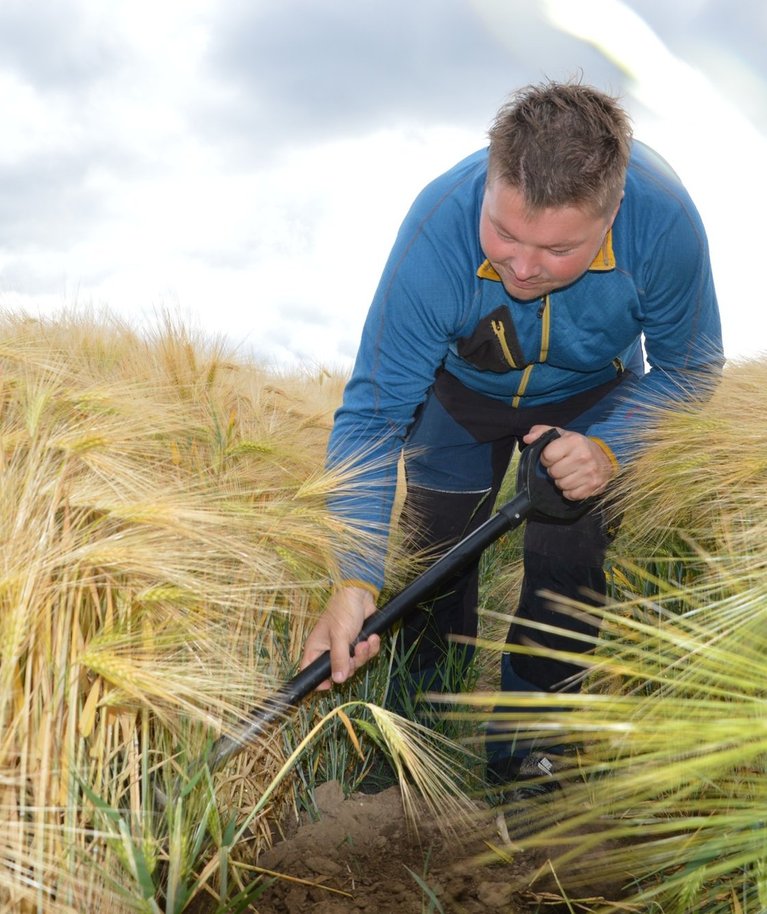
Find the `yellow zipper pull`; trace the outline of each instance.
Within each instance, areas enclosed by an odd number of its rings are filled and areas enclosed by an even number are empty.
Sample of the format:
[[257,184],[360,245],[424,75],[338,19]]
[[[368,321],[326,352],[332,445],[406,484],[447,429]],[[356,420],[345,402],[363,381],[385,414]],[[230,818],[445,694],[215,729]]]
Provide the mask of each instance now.
[[499,342],[504,358],[511,368],[518,368],[515,362],[508,346],[505,334],[505,329],[501,320],[491,320],[491,327]]

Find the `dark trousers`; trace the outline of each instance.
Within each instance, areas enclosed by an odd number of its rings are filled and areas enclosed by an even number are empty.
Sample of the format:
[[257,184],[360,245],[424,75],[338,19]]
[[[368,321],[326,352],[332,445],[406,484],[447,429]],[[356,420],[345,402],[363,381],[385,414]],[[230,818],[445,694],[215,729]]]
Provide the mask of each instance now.
[[[414,550],[425,550],[435,558],[486,520],[492,514],[499,488],[521,438],[536,423],[584,431],[599,417],[602,398],[628,375],[557,404],[517,410],[469,390],[450,374],[442,371],[418,413],[407,442],[405,453],[407,493],[402,519]],[[605,596],[604,557],[609,540],[601,508],[596,508],[572,522],[528,519],[524,533],[524,575],[518,607],[508,633],[509,644],[534,644],[556,651],[585,651],[589,644],[568,637],[566,633],[595,635],[600,627],[595,617],[558,612],[540,592],[549,591],[594,606]],[[441,594],[427,606],[420,607],[404,621],[401,636],[402,675],[392,683],[393,706],[397,705],[396,693],[406,678],[411,689],[430,691],[458,691],[461,666],[471,660],[472,647],[464,647],[449,666],[445,661],[451,634],[470,639],[477,635],[478,563],[447,582]],[[503,654],[501,684],[502,691],[574,691],[580,687],[572,678],[581,667],[554,657]],[[487,749],[491,765],[502,767],[506,758],[520,756],[526,749],[516,745],[512,733],[505,737],[502,723],[490,723]],[[526,619],[562,629],[565,633],[534,630],[522,624]]]

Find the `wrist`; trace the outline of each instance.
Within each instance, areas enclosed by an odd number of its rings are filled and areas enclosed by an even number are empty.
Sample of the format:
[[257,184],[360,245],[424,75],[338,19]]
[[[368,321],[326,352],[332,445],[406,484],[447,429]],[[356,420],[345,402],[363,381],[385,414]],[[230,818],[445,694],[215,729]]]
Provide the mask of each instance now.
[[334,589],[336,592],[342,589],[351,588],[365,591],[367,593],[371,594],[374,600],[377,600],[380,592],[376,586],[368,582],[361,579],[344,579],[338,583]]
[[589,440],[596,445],[607,459],[609,463],[611,471],[611,475],[617,475],[620,470],[620,465],[616,456],[608,444],[600,438],[589,436]]

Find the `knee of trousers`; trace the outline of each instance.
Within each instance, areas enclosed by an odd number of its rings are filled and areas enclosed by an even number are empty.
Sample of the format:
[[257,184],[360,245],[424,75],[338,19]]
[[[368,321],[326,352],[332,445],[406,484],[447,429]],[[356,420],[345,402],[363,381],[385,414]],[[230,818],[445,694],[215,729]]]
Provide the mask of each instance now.
[[[585,652],[591,649],[591,639],[599,632],[601,621],[597,608],[604,604],[606,589],[604,572],[601,566],[594,567],[553,562],[549,557],[528,553],[525,557],[525,570],[517,606],[508,633],[507,643],[519,645],[536,644],[555,651]],[[571,634],[586,636],[583,640],[570,637]]]
[[606,550],[615,534],[615,528],[606,522],[603,511],[598,507],[571,521],[552,520],[533,518],[528,521],[525,528],[524,545],[526,554],[548,557],[554,561],[571,566],[601,567],[604,562]]
[[514,653],[509,659],[516,674],[546,690],[575,690],[582,666],[567,659],[563,654],[590,653],[601,625],[599,614],[589,609],[603,604],[606,591],[603,564],[607,540],[596,517],[586,524],[582,523],[563,529],[562,525],[537,524],[533,534],[525,538],[524,575],[518,605],[507,636],[507,643],[522,647],[534,647],[540,654]]
[[412,551],[428,550],[431,557],[452,546],[487,519],[492,506],[491,488],[474,491],[455,492],[429,488],[408,483],[406,496],[400,522],[408,548]]
[[[483,521],[492,506],[489,492],[442,492],[417,486],[409,486],[401,523],[408,549],[414,553],[425,553],[427,562],[432,562]],[[443,582],[433,598],[421,605],[407,616],[402,625],[402,644],[407,651],[416,644],[419,653],[434,663],[447,648],[450,634],[459,634],[470,638],[476,636],[477,620],[476,613],[478,578],[478,564],[474,563]]]
[[[563,574],[561,568],[556,570],[556,575],[528,575],[523,582],[519,603],[507,635],[507,643],[522,648],[533,648],[535,653],[514,651],[509,658],[509,663],[516,675],[548,691],[555,690],[578,691],[577,680],[584,667],[570,659],[573,654],[587,654],[591,652],[602,623],[597,612],[592,612],[589,608],[598,606],[603,600],[605,578],[601,568],[578,567],[573,575]],[[557,602],[557,594],[568,601],[563,605]]]

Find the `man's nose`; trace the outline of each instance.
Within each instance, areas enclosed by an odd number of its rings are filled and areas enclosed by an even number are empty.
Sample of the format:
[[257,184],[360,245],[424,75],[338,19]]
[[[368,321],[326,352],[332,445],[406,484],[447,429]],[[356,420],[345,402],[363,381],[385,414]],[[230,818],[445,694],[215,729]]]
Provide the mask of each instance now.
[[536,277],[539,272],[539,265],[533,251],[518,244],[507,259],[507,262],[515,275],[519,280],[524,281]]

